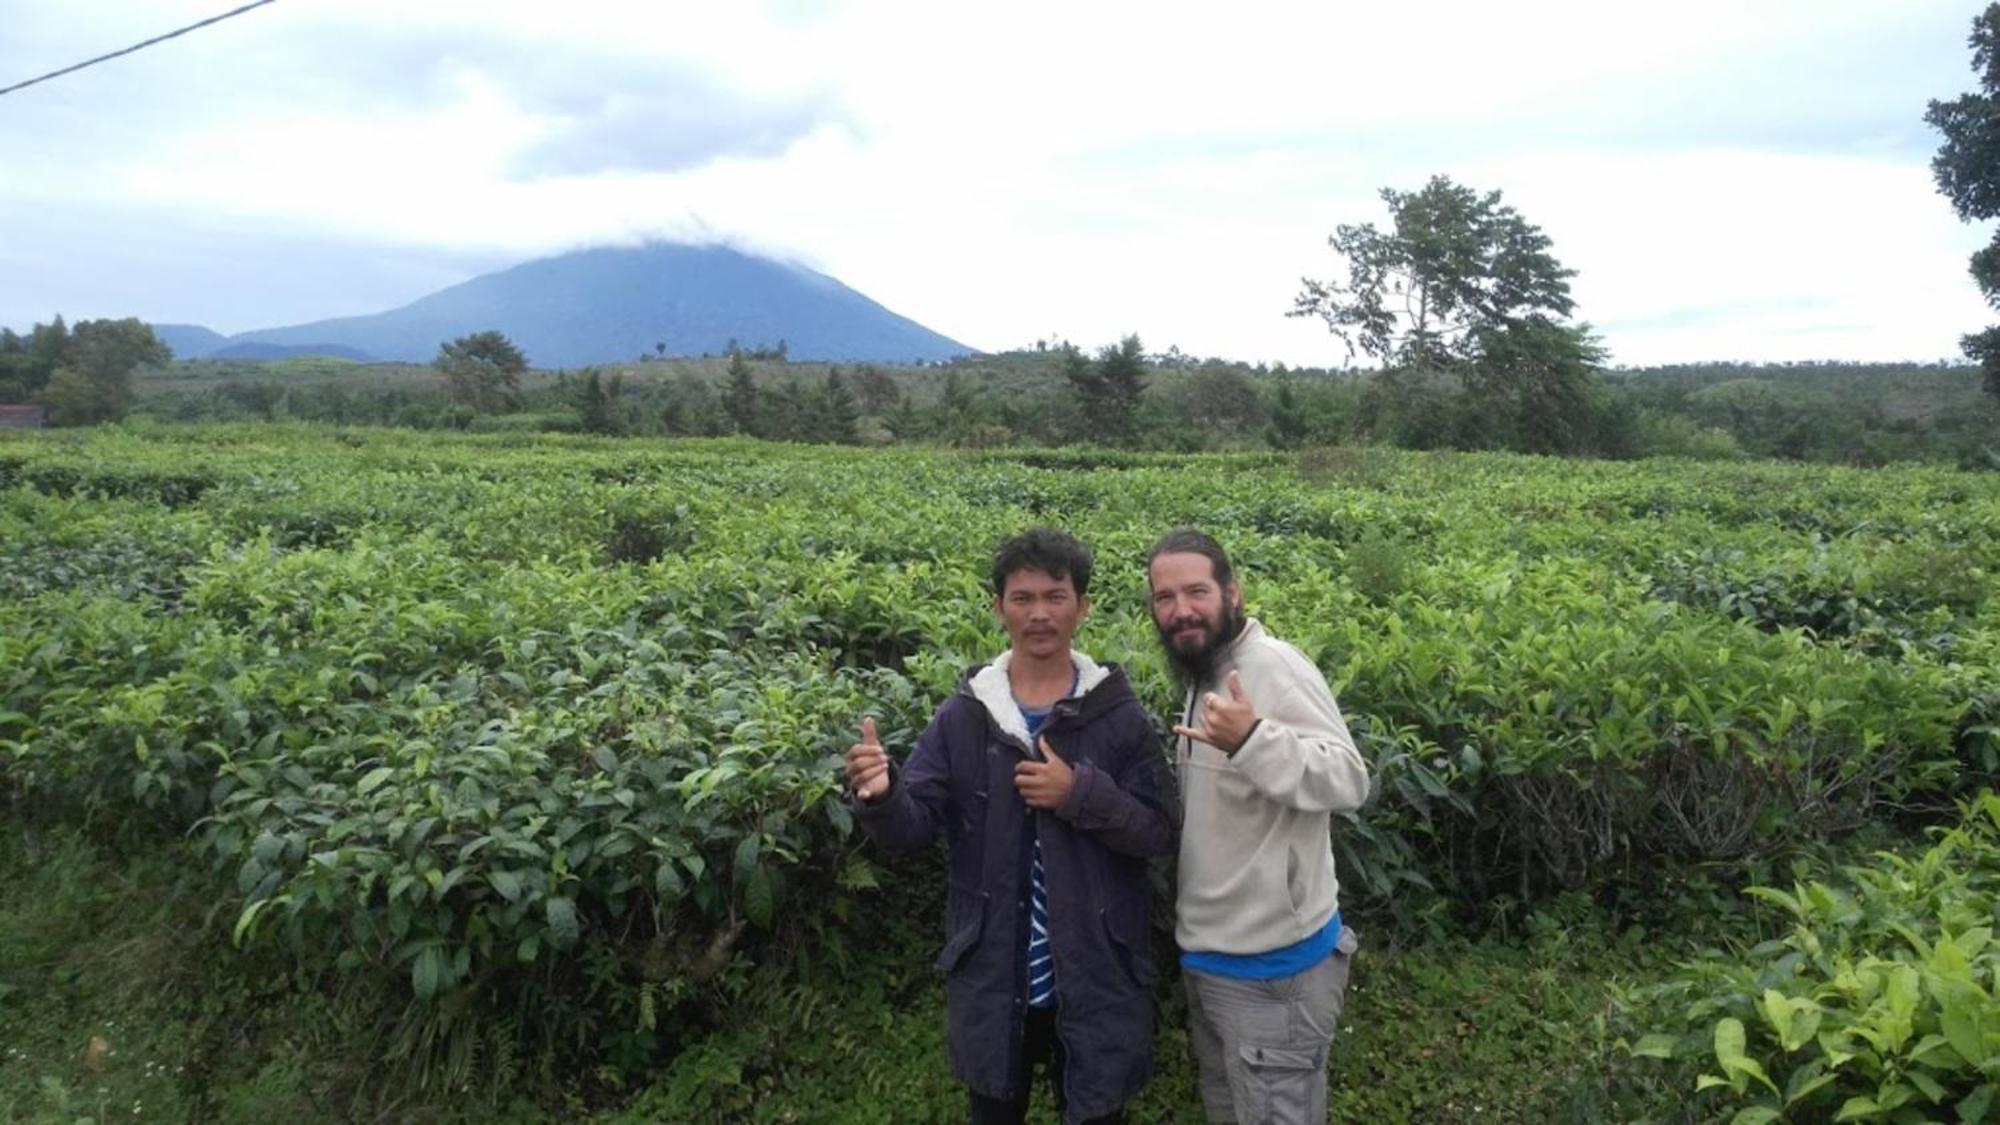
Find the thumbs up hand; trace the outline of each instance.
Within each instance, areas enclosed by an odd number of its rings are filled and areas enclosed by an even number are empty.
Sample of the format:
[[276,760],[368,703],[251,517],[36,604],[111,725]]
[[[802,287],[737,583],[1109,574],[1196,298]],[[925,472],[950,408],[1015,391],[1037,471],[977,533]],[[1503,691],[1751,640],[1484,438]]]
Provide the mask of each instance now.
[[877,735],[873,716],[863,718],[861,725],[861,741],[853,745],[846,754],[845,775],[847,785],[865,802],[873,802],[886,795],[890,785],[888,757]]
[[1228,699],[1212,691],[1204,696],[1202,709],[1194,726],[1176,725],[1173,729],[1174,733],[1212,746],[1226,754],[1233,754],[1243,745],[1259,721],[1249,697],[1242,687],[1238,674],[1232,670],[1227,679]]
[[1031,808],[1053,810],[1062,806],[1070,794],[1074,779],[1074,771],[1056,752],[1045,736],[1037,742],[1043,757],[1042,761],[1024,761],[1016,765],[1014,778],[1017,790]]

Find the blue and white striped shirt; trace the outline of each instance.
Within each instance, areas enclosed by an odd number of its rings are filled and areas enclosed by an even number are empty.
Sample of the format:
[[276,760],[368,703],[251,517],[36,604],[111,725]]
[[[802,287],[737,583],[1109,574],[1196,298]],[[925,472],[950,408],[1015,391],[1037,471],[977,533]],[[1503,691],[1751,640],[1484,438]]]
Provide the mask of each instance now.
[[[1038,835],[1033,844],[1030,868],[1029,936],[1027,950],[1028,993],[1027,1002],[1031,1007],[1046,1008],[1055,1006],[1055,966],[1049,940],[1047,900],[1041,842]],[[1024,707],[1022,711],[1030,738],[1035,738],[1050,714],[1051,710],[1031,711]]]

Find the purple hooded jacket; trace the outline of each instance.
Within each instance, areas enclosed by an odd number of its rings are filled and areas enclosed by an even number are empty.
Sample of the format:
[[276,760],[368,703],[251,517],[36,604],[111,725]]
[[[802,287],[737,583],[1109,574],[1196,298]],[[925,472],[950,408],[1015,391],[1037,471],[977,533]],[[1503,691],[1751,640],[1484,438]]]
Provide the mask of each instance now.
[[943,834],[949,847],[950,882],[945,945],[936,962],[945,975],[953,1075],[979,1095],[1014,1098],[1026,1002],[1027,868],[1033,839],[1041,837],[1058,1008],[1056,1032],[1067,1050],[1065,1089],[1068,1119],[1079,1121],[1112,1113],[1139,1090],[1151,1076],[1153,1015],[1147,858],[1174,852],[1177,812],[1160,740],[1121,669],[1072,654],[1079,671],[1079,692],[1057,703],[1040,732],[1076,773],[1071,795],[1058,811],[1030,810],[1013,786],[1014,766],[1033,755],[1001,661],[975,668],[936,713],[884,796],[873,804],[855,803],[856,818],[870,837],[891,853],[918,850]]

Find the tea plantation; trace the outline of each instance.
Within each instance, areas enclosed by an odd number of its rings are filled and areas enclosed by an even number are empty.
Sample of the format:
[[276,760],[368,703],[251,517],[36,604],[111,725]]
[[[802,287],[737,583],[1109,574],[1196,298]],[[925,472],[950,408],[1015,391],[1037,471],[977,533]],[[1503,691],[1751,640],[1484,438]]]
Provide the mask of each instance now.
[[[1377,777],[1371,804],[1336,832],[1346,913],[1366,942],[1334,1064],[1335,1120],[1983,1120],[2000,1077],[2000,803],[1982,794],[2000,763],[2000,478],[1945,469],[1578,461],[1357,449],[1232,455],[866,450],[519,435],[454,436],[266,425],[5,436],[0,451],[0,1119],[949,1121],[963,1110],[944,1068],[940,990],[927,967],[939,937],[940,865],[886,862],[857,836],[839,796],[838,762],[864,712],[904,749],[961,671],[1002,646],[983,576],[993,544],[1032,522],[1065,526],[1094,547],[1099,569],[1082,646],[1125,667],[1156,714],[1176,701],[1143,605],[1145,547],[1169,526],[1199,524],[1235,553],[1251,610],[1317,662],[1335,688]],[[1163,974],[1159,1077],[1134,1111],[1137,1120],[1197,1119],[1176,980]]]

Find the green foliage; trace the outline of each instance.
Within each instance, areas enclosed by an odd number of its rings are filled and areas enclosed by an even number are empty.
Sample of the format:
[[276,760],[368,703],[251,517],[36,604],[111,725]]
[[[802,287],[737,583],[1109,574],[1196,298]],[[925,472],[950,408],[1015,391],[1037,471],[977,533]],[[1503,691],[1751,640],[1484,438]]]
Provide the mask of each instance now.
[[[1302,453],[1169,456],[1122,450],[869,451],[717,441],[658,443],[532,432],[450,435],[266,425],[0,436],[0,794],[67,821],[183,835],[212,872],[217,944],[337,989],[373,990],[385,1006],[380,1057],[438,1089],[479,1074],[498,1050],[615,1084],[652,1071],[780,985],[844,974],[863,956],[889,875],[859,843],[834,790],[854,716],[871,711],[900,750],[964,669],[1002,644],[978,580],[993,542],[1031,521],[1070,526],[1104,559],[1085,647],[1124,666],[1156,713],[1176,698],[1144,608],[1140,556],[1162,526],[1199,521],[1233,549],[1252,608],[1334,682],[1378,781],[1371,804],[1336,833],[1348,909],[1441,929],[1540,910],[1565,888],[1640,897],[1691,870],[1771,858],[1894,809],[1921,816],[1993,763],[2000,641],[1992,622],[2000,482],[1945,469],[1843,470],[1767,464],[1598,464],[1345,448]],[[731,1065],[758,1081],[782,1060],[724,1038],[696,1086],[719,1089]],[[1852,627],[1802,629],[1815,597],[1855,587]],[[1772,579],[1767,592],[1725,606],[1709,593]]]
[[63,365],[73,368],[92,381],[102,383],[128,379],[133,370],[142,366],[160,366],[172,361],[172,351],[156,337],[151,327],[135,318],[118,320],[80,321],[71,331],[61,359]]
[[729,359],[727,388],[724,393],[725,408],[734,433],[751,436],[760,436],[760,424],[763,412],[759,400],[759,392],[753,381],[748,362],[741,351],[731,350]]
[[622,377],[615,375],[606,384],[597,368],[588,369],[577,383],[576,398],[576,410],[582,432],[604,435],[615,435],[622,432],[623,424],[619,404],[623,388]]
[[519,389],[520,376],[529,368],[527,358],[505,335],[496,330],[485,330],[441,344],[432,365],[443,378],[452,402],[479,412],[496,412],[508,406]]
[[59,363],[68,341],[69,331],[64,318],[57,314],[49,324],[35,324],[28,337],[23,337],[10,329],[0,328],[0,402],[19,402],[27,400],[45,387]]
[[[1423,448],[1505,448],[1534,453],[1629,455],[1628,441],[1610,427],[1596,370],[1604,356],[1585,328],[1561,323],[1574,310],[1567,280],[1575,273],[1561,266],[1550,252],[1550,240],[1493,192],[1482,196],[1439,175],[1418,192],[1381,191],[1394,225],[1387,234],[1371,224],[1339,225],[1329,245],[1348,262],[1347,283],[1306,280],[1290,315],[1317,317],[1354,353],[1358,350],[1385,364],[1393,381],[1393,411],[1402,421],[1398,443]],[[1440,390],[1440,376],[1449,374],[1460,386],[1457,394]]]
[[[1549,382],[1487,378],[1506,369],[1442,373],[1295,371],[1169,354],[1144,358],[1145,385],[1128,436],[1108,434],[1084,410],[1065,368],[1071,348],[971,357],[943,366],[838,368],[825,363],[753,364],[745,354],[753,436],[784,441],[849,444],[845,407],[825,379],[837,374],[858,407],[852,437],[865,444],[932,443],[984,448],[1121,441],[1133,448],[1179,452],[1378,444],[1427,449],[1523,449],[1620,458],[1655,455],[1730,460],[1744,455],[1867,465],[1920,460],[1984,470],[1996,464],[1993,440],[2000,404],[1986,401],[1976,369],[1936,364],[1712,364],[1598,373],[1584,390],[1555,376],[1575,367],[1538,368]],[[452,406],[432,368],[296,358],[269,362],[190,362],[136,383],[138,415],[173,422],[291,419],[432,429],[506,428],[582,432],[578,377],[561,372],[526,372],[507,422],[483,421],[469,406]],[[621,385],[608,414],[619,433],[636,436],[714,436],[731,433],[729,357],[667,360],[600,369],[603,382]],[[1772,413],[1717,420],[1692,399],[1704,387],[1748,377],[1774,387]],[[1550,343],[1587,345],[1580,328],[1563,327]],[[1094,362],[1079,350],[1074,357],[1088,376]]]
[[1638,423],[1637,441],[1641,454],[1709,461],[1737,460],[1744,456],[1743,449],[1734,434],[1727,429],[1703,425],[1694,419],[1678,414],[1642,410]]
[[71,330],[59,315],[48,325],[37,324],[26,339],[10,331],[0,333],[0,403],[30,398],[50,408],[52,422],[58,425],[86,425],[122,419],[132,402],[132,373],[137,367],[166,365],[172,358],[171,350],[156,337],[150,326],[136,319],[81,321]]
[[1881,852],[1870,865],[1852,865],[1818,877],[1800,876],[1790,890],[1758,885],[1747,892],[1779,908],[1791,927],[1783,935],[1732,954],[1717,954],[1689,964],[1669,982],[1629,994],[1624,1006],[1631,1026],[1649,1033],[1627,1042],[1633,1056],[1660,1059],[1685,1080],[1691,1070],[1693,1100],[1703,1118],[1733,1112],[1732,1121],[1823,1120],[1851,1121],[1986,1120],[1992,1108],[2000,1060],[2000,947],[1993,943],[1993,925],[2000,902],[2000,799],[1988,790],[1963,807],[1959,825],[1938,831],[1932,847],[1913,857]]
[[1278,385],[1270,410],[1270,422],[1265,441],[1273,448],[1283,450],[1296,448],[1304,441],[1307,433],[1307,425],[1301,414],[1297,391],[1289,381]]
[[[17,803],[0,838],[0,1063],[0,1120],[35,1122],[194,1120],[251,1123],[277,1120],[368,1119],[385,1116],[445,1122],[531,1120],[521,1096],[535,1091],[535,1066],[511,1041],[519,1029],[497,1022],[481,1044],[481,1081],[427,1089],[403,1067],[388,1064],[384,1027],[397,1019],[406,999],[383,980],[302,977],[280,958],[227,953],[229,914],[214,907],[224,888],[181,841],[144,832],[61,827]],[[541,1091],[550,1107],[560,1105],[568,1091],[556,1084]]]
[[1639,413],[1639,453],[1706,456],[1687,446],[1700,429],[1727,436],[1736,448],[1727,454],[1868,465],[1919,458],[1983,469],[2000,416],[2000,402],[1982,394],[1978,369],[1958,365],[1814,363],[1756,365],[1723,363],[1673,366],[1612,373],[1607,380],[1614,395]]
[[851,445],[859,442],[859,406],[838,368],[830,368],[813,412],[817,424],[811,427],[817,438],[837,444]]
[[56,425],[76,426],[115,420],[123,415],[128,397],[119,383],[96,381],[73,369],[57,368],[38,396],[39,401],[50,409],[50,421]]
[[[1989,4],[1974,20],[1968,41],[1980,89],[1948,101],[1930,101],[1924,120],[1943,134],[1944,140],[1931,164],[1938,187],[1963,221],[1988,220],[2000,216],[2000,112],[1995,112],[2000,100],[2000,4]],[[1981,364],[1989,393],[2000,399],[2000,326],[1965,336],[1963,343],[1966,354]],[[1994,241],[1971,257],[1971,273],[1990,303],[2000,302],[2000,234]]]
[[1660,559],[1658,595],[1746,620],[1766,630],[1803,629],[1813,636],[1893,652],[1914,644],[1947,651],[1956,644],[1955,625],[1982,609],[1988,583],[1976,554],[1962,543],[1923,541],[1883,544],[1852,536],[1830,541],[1817,540],[1788,551],[1751,551],[1744,548],[1676,551]]
[[1290,315],[1320,318],[1353,354],[1358,350],[1382,362],[1419,370],[1473,360],[1483,353],[1482,335],[1536,320],[1567,317],[1573,308],[1567,281],[1575,272],[1562,267],[1549,251],[1550,239],[1493,192],[1483,195],[1438,175],[1416,193],[1384,188],[1379,195],[1391,212],[1392,229],[1386,233],[1371,223],[1339,225],[1328,243],[1348,264],[1347,283],[1305,280]]
[[1532,318],[1479,330],[1479,361],[1464,374],[1473,401],[1494,416],[1489,424],[1497,439],[1482,444],[1524,452],[1557,455],[1629,455],[1610,432],[1602,399],[1607,395],[1595,372],[1605,354],[1584,329]]
[[[1656,936],[1617,933],[1593,922],[1592,903],[1564,902],[1526,919],[1520,941],[1446,939],[1406,947],[1365,931],[1329,1063],[1330,1121],[1592,1122],[1633,1120],[1647,1105],[1611,1082],[1633,1066],[1611,1051],[1603,1014],[1607,984],[1657,979],[1666,963],[1666,948]],[[897,956],[875,959],[830,986],[773,983],[755,989],[745,1002],[758,1014],[691,1044],[612,1121],[884,1122],[953,1120],[964,1114],[964,1093],[947,1073],[942,991],[924,966],[930,933],[884,935]],[[1196,1124],[1202,1120],[1180,981],[1169,971],[1157,990],[1156,1075],[1127,1108],[1129,1120]],[[1029,1120],[1055,1120],[1046,1092],[1038,1089]]]
[[1386,604],[1405,589],[1410,568],[1412,553],[1405,543],[1380,529],[1370,528],[1346,551],[1347,577],[1361,595],[1373,604]]
[[1157,411],[1170,420],[1165,423],[1206,439],[1206,448],[1256,447],[1268,422],[1275,425],[1269,432],[1280,436],[1264,444],[1279,445],[1288,437],[1295,437],[1296,403],[1283,412],[1292,416],[1278,423],[1280,411],[1267,404],[1257,381],[1239,369],[1218,364],[1201,366],[1188,375],[1184,383],[1157,391],[1153,397]]
[[1135,335],[1128,335],[1116,344],[1103,346],[1094,361],[1085,358],[1081,351],[1067,344],[1060,350],[1063,375],[1075,400],[1075,412],[1065,429],[1074,440],[1114,446],[1131,446],[1140,431],[1140,405],[1147,384],[1142,341]]

